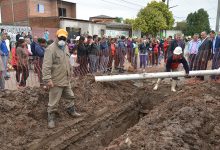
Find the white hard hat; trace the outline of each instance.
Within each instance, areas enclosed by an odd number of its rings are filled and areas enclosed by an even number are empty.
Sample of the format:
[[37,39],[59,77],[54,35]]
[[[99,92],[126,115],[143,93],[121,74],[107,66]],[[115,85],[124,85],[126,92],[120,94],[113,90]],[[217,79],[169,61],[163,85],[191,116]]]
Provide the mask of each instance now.
[[180,47],[176,47],[173,53],[176,55],[179,55],[183,53],[182,48]]
[[77,36],[75,40],[78,41],[80,38],[80,36]]

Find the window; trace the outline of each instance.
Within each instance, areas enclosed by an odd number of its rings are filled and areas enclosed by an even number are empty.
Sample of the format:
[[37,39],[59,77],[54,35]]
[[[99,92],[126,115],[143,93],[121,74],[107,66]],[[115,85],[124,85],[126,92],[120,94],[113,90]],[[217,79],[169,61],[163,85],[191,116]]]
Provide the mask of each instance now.
[[59,8],[59,16],[64,17],[66,17],[66,8]]
[[38,4],[37,11],[40,13],[44,13],[44,5],[40,4]]

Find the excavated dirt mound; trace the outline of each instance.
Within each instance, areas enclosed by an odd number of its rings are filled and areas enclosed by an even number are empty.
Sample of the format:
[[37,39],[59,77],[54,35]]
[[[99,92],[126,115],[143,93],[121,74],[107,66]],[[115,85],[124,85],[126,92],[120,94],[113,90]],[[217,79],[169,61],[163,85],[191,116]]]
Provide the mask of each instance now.
[[179,85],[177,94],[173,94],[170,90],[170,85],[165,81],[158,91],[152,91],[153,83],[151,80],[143,81],[143,88],[137,83],[135,87],[133,81],[100,83],[95,83],[93,77],[88,76],[83,79],[75,79],[72,84],[76,98],[75,102],[77,110],[84,115],[79,118],[72,118],[65,112],[65,99],[61,99],[56,121],[56,128],[51,130],[47,128],[47,114],[48,92],[38,88],[29,88],[18,91],[5,91],[0,93],[0,141],[1,149],[5,150],[18,149],[42,149],[97,150],[109,149],[113,150],[122,149],[142,150],[165,149],[202,149],[207,150],[212,149],[220,149],[220,92],[219,94],[220,84],[203,83],[195,85]]
[[[82,126],[86,126],[96,119],[100,117],[107,112],[111,112],[117,106],[121,104],[129,102],[136,91],[135,87],[129,82],[107,83],[95,83],[92,77],[88,77],[81,80],[74,80],[72,84],[73,84],[73,90],[76,96],[75,104],[76,103],[77,110],[83,114],[83,117],[79,118],[72,118],[66,113],[65,108],[65,99],[61,99],[58,113],[56,123],[57,127],[55,129],[51,130],[47,128],[47,112],[46,112],[48,100],[48,92],[38,88],[27,88],[23,90],[17,91],[5,91],[0,93],[0,141],[1,149],[41,149],[41,147],[48,144],[59,136],[65,133],[72,131],[71,127],[78,123],[83,121],[83,125],[80,123],[78,128],[73,130],[84,130],[79,128]],[[123,105],[120,107],[123,108]]]
[[[220,95],[219,91],[220,89],[220,85],[208,83],[202,83],[197,85],[189,86],[185,86],[183,90],[175,94],[169,96],[161,103],[156,106],[137,124],[133,127],[129,129],[126,133],[121,136],[113,141],[105,150],[154,150],[165,149],[169,150],[173,149],[188,150],[220,150]],[[149,101],[148,97],[146,97],[141,101]]]

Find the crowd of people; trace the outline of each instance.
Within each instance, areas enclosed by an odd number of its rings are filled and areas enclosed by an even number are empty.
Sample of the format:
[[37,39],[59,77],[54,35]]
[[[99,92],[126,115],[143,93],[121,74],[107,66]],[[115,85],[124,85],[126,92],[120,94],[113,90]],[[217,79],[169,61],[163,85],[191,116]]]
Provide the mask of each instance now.
[[[74,39],[68,39],[62,44],[68,47],[70,55],[70,61],[74,76],[83,76],[89,73],[94,75],[99,74],[103,74],[115,72],[122,73],[125,71],[125,63],[129,64],[133,71],[137,70],[143,72],[147,71],[147,68],[160,65],[161,63],[166,64],[168,57],[172,55],[175,48],[177,47],[181,47],[183,51],[183,55],[186,56],[190,70],[206,70],[208,62],[212,59],[212,69],[218,69],[220,62],[220,55],[219,51],[220,45],[220,36],[213,31],[211,31],[209,35],[205,32],[201,32],[201,36],[195,33],[192,39],[189,37],[185,38],[178,32],[173,39],[171,35],[167,38],[151,37],[145,36],[142,38],[119,36],[114,38],[105,36],[100,37],[96,35],[79,36]],[[26,86],[26,81],[29,75],[29,70],[33,70],[38,76],[40,85],[43,86],[42,73],[42,66],[44,59],[44,54],[48,46],[55,41],[49,40],[49,32],[46,30],[42,38],[35,36],[32,37],[31,33],[18,33],[16,37],[16,44],[11,44],[4,29],[2,29],[1,34],[0,51],[1,57],[0,61],[1,65],[0,69],[1,73],[0,88],[4,89],[5,80],[9,80],[10,76],[8,72],[8,64],[10,64],[16,72],[16,80],[18,88]],[[212,75],[211,80],[218,80],[218,77]],[[204,77],[199,77],[200,80],[204,80]]]
[[[97,35],[79,36],[74,39],[68,39],[68,35],[67,31],[63,29],[59,29],[56,34],[56,39],[53,41],[48,39],[50,35],[48,31],[45,32],[42,38],[28,34],[22,34],[17,36],[17,40],[15,44],[11,44],[3,29],[1,33],[0,50],[1,57],[0,62],[0,88],[4,89],[5,81],[11,77],[8,70],[9,63],[12,66],[16,73],[17,88],[22,88],[26,86],[26,82],[29,76],[29,71],[31,70],[38,75],[39,83],[45,90],[49,90],[49,101],[47,110],[48,114],[48,128],[55,128],[55,113],[58,109],[59,101],[62,95],[65,96],[68,101],[67,110],[68,114],[74,117],[82,116],[76,110],[74,103],[75,97],[70,84],[71,78],[75,76],[83,77],[88,74],[106,74],[115,72],[122,73],[125,71],[125,65],[129,64],[133,71],[147,72],[150,67],[155,67],[165,63],[165,72],[178,71],[179,64],[182,64],[186,73],[186,77],[189,77],[189,71],[194,70],[207,70],[208,62],[212,61],[212,69],[218,69],[220,64],[220,36],[213,31],[211,31],[209,35],[205,32],[202,32],[199,39],[199,34],[194,34],[193,38],[189,37],[185,38],[179,33],[172,38],[171,36],[167,38],[150,38],[146,36],[142,38],[119,36],[115,38],[107,37],[106,36],[100,37]],[[171,91],[176,93],[176,88],[177,78],[172,78]],[[153,89],[157,90],[162,79],[158,79],[157,83]],[[210,76],[213,81],[219,81],[219,76]],[[205,80],[204,79],[203,75],[195,78],[199,81]]]

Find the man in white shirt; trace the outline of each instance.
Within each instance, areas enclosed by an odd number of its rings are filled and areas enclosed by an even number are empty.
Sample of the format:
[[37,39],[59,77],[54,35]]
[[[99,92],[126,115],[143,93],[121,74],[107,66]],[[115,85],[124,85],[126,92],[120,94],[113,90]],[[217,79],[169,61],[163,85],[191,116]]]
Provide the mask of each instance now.
[[193,38],[194,39],[190,41],[188,45],[189,60],[189,65],[190,71],[192,70],[195,59],[198,52],[199,46],[201,45],[201,41],[199,40],[199,36],[198,34],[194,34]]

